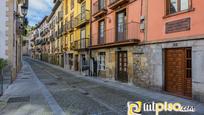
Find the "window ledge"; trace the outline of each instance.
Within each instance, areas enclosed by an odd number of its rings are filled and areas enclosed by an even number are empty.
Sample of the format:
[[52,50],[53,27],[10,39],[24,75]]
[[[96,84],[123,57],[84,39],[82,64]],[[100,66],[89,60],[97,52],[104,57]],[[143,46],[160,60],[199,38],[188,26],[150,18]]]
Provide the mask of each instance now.
[[175,16],[186,13],[190,12],[195,11],[195,8],[190,8],[190,9],[182,11],[176,13],[170,14],[163,16],[163,19]]

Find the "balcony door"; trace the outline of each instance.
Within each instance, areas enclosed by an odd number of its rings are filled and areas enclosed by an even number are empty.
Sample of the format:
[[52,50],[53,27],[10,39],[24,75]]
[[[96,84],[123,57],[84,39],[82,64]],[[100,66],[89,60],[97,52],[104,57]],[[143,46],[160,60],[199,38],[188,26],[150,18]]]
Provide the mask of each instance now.
[[99,24],[99,42],[98,40],[99,44],[104,44],[105,36],[105,21],[103,20],[104,21],[100,21]]
[[86,18],[86,4],[85,3],[87,2],[83,2],[81,5],[81,20],[85,20]]
[[124,11],[119,12],[117,13],[116,22],[116,41],[121,41],[126,39],[126,12]]
[[86,48],[86,34],[85,27],[81,29],[81,33],[80,44],[80,48]]
[[99,10],[101,10],[105,8],[105,0],[99,0],[99,5],[98,3]]

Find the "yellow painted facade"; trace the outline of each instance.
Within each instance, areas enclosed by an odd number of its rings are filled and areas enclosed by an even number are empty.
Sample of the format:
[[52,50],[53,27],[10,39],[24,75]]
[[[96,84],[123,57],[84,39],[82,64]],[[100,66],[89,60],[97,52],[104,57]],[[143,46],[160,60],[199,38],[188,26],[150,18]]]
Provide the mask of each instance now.
[[64,33],[63,37],[64,37],[63,47],[65,62],[65,68],[79,71],[81,67],[80,63],[82,54],[85,55],[86,58],[88,58],[88,51],[90,36],[90,16],[91,18],[90,11],[91,7],[90,0],[63,0],[63,2],[64,10],[63,8],[64,15],[63,19],[65,32]]

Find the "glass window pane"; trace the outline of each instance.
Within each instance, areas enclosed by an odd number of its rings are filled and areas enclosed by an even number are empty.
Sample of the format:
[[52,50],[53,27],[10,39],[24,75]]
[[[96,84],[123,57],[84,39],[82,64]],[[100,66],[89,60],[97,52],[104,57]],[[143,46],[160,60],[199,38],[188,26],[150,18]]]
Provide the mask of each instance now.
[[178,4],[177,0],[170,0],[170,13],[174,13],[178,11]]
[[189,8],[189,0],[180,0],[181,2],[181,11],[184,10],[190,9]]

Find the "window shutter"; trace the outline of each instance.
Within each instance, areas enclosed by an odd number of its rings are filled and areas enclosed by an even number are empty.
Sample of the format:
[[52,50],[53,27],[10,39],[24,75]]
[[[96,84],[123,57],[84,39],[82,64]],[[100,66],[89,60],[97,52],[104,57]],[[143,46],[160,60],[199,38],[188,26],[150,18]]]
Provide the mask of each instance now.
[[166,7],[166,14],[164,15],[168,15],[170,11],[170,0],[166,0],[166,5],[165,3]]

